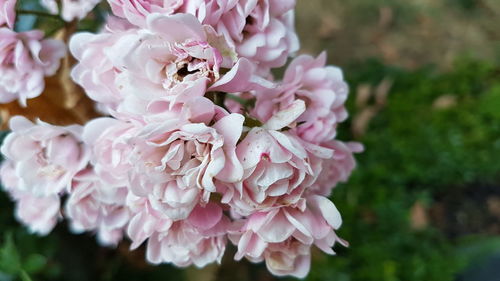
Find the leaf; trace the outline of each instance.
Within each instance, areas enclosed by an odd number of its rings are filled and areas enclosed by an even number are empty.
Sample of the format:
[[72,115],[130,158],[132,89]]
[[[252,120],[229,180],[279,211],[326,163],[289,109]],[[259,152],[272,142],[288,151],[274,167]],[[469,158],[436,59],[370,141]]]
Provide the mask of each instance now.
[[32,281],[32,280],[28,274],[23,270],[21,270],[20,275],[21,280],[24,281]]
[[500,252],[500,237],[486,237],[479,235],[477,236],[469,237],[461,241],[460,245],[457,249],[457,254],[463,257],[467,260],[467,263],[472,262],[476,262],[495,253]]
[[416,230],[420,230],[424,229],[428,226],[429,222],[427,211],[424,205],[421,201],[416,201],[413,205],[410,211],[410,224],[412,229]]
[[14,243],[12,234],[11,232],[7,232],[4,237],[4,243],[0,249],[0,271],[9,274],[17,274],[21,267],[20,257]]
[[35,273],[41,271],[47,263],[47,259],[45,256],[38,254],[32,254],[25,260],[22,267],[28,273]]

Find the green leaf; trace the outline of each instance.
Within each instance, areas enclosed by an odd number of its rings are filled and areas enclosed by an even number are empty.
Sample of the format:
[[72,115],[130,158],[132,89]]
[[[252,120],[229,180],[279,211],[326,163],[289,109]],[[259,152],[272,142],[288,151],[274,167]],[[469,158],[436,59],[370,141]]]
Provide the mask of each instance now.
[[28,274],[23,270],[21,270],[20,275],[21,280],[24,281],[32,281],[32,280]]
[[41,271],[47,263],[47,259],[45,256],[38,254],[31,254],[25,261],[23,264],[22,268],[28,273],[35,273]]
[[14,243],[13,237],[11,232],[7,232],[4,239],[4,243],[0,249],[0,271],[9,274],[17,274],[21,268],[20,257]]
[[480,261],[480,260],[490,256],[492,254],[500,252],[500,237],[493,237],[473,236],[462,240],[459,247],[457,249],[457,254],[465,258],[467,263]]

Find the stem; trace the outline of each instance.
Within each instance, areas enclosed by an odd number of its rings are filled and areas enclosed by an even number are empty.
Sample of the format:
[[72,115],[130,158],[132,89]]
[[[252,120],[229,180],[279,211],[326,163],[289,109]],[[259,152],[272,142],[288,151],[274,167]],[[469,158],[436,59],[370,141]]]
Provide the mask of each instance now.
[[34,15],[44,17],[48,17],[62,21],[64,21],[57,15],[55,15],[44,12],[39,11],[25,10],[17,10],[16,13],[19,14]]

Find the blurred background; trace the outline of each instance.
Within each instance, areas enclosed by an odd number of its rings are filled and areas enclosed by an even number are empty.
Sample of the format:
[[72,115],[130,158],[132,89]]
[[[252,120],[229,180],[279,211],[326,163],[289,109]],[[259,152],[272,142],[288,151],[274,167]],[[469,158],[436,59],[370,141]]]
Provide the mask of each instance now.
[[[332,198],[343,216],[344,222],[339,234],[351,243],[349,248],[336,247],[337,257],[314,252],[311,272],[305,280],[366,281],[500,281],[500,4],[500,0],[299,0],[296,12],[297,29],[302,41],[302,52],[316,55],[326,49],[330,62],[343,68],[351,89],[348,103],[350,119],[341,126],[339,138],[343,140],[356,140],[365,144],[365,152],[357,156],[358,166],[349,182],[337,187]],[[222,266],[212,266],[202,270],[194,268],[179,269],[166,265],[151,267],[144,262],[144,251],[129,252],[127,244],[121,244],[115,249],[99,248],[91,234],[72,235],[63,222],[49,237],[32,236],[14,220],[12,205],[3,192],[0,196],[0,280],[193,280],[200,281],[223,280],[279,280],[268,273],[264,265],[232,262],[234,250],[229,248]]]

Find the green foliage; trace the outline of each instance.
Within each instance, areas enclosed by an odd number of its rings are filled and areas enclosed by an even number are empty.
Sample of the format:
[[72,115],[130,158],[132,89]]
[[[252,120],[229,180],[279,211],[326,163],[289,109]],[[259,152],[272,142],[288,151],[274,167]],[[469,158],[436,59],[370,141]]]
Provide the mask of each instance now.
[[[2,241],[0,249],[0,280],[20,280],[25,281],[32,280],[30,276],[36,275],[50,279],[58,275],[59,271],[56,264],[49,261],[48,257],[54,249],[54,245],[43,244],[44,239],[40,239],[31,235],[26,233],[23,229],[19,228],[18,229],[5,232]],[[44,254],[36,253],[40,252]]]
[[[463,59],[457,63],[453,71],[441,74],[429,68],[411,72],[382,65],[374,61],[352,67],[350,79],[352,90],[361,84],[377,85],[384,77],[395,81],[390,91],[386,107],[372,120],[361,141],[367,150],[358,156],[358,168],[349,183],[336,189],[332,198],[343,215],[344,223],[339,234],[351,242],[350,249],[340,249],[337,258],[320,258],[314,265],[308,280],[395,280],[454,280],[458,272],[467,264],[488,254],[480,249],[488,248],[493,252],[500,252],[500,246],[496,240],[487,240],[483,237],[454,241],[448,238],[456,233],[445,233],[441,226],[435,223],[424,229],[416,230],[411,227],[411,209],[415,202],[421,202],[429,208],[438,202],[439,194],[451,194],[477,184],[498,184],[500,145],[500,82],[498,75],[500,68],[486,63]],[[436,107],[436,101],[445,96],[454,102],[445,108]],[[361,110],[354,107],[354,96],[349,103],[351,115],[357,115]],[[346,130],[341,133],[343,139],[351,139],[350,132]],[[462,202],[468,202],[469,198],[463,197]]]

